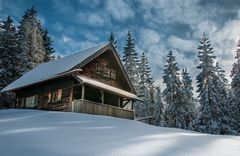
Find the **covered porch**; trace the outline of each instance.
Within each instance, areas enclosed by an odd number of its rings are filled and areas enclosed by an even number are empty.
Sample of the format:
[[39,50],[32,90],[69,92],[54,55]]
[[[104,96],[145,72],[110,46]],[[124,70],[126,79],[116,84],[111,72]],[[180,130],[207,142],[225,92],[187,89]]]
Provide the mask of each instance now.
[[[71,111],[75,112],[79,112],[83,113],[101,115],[112,116],[122,118],[133,119],[134,117],[134,111],[132,110],[132,106],[135,100],[141,101],[141,99],[136,96],[136,95],[118,88],[113,87],[111,86],[89,78],[82,76],[76,76],[76,78],[80,83],[74,86],[73,89],[73,99],[71,105]],[[126,108],[126,105],[128,105],[128,108]]]

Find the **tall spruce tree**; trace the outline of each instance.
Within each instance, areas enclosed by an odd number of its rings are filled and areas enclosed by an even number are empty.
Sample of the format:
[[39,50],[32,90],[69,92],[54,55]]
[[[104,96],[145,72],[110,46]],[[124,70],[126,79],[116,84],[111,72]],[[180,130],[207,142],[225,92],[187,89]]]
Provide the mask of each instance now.
[[200,74],[196,76],[197,81],[198,85],[197,84],[198,89],[200,106],[200,112],[197,119],[195,123],[196,130],[201,132],[215,134],[229,134],[231,130],[228,125],[229,121],[228,114],[227,116],[228,109],[226,105],[221,102],[220,94],[219,85],[217,81],[219,81],[219,76],[217,75],[216,68],[214,65],[215,58],[213,49],[207,36],[204,32],[200,40],[200,44],[198,48],[199,49],[199,53],[198,58],[199,56],[200,64],[196,67],[201,70]]
[[[124,67],[128,75],[131,82],[132,82],[133,86],[135,89],[137,94],[139,94],[139,65],[139,57],[135,49],[134,38],[133,40],[132,33],[129,31],[128,30],[127,37],[123,53],[123,59],[122,59]],[[137,113],[141,111],[139,110],[141,106],[140,107],[141,103],[140,102],[136,102],[134,105],[134,108],[136,112],[136,116],[138,117],[140,115]]]
[[162,100],[162,95],[161,90],[159,85],[158,87],[154,88],[156,89],[154,97],[154,110],[153,117],[154,117],[156,122],[155,123],[156,126],[163,126],[165,125],[164,116],[164,104]]
[[19,64],[20,60],[19,55],[19,50],[17,38],[17,34],[15,26],[13,25],[13,21],[11,17],[9,15],[6,20],[7,21],[3,21],[2,29],[0,35],[0,81],[0,90],[7,85],[19,77],[21,73],[20,72]]
[[144,100],[143,104],[141,106],[140,111],[141,111],[140,113],[142,117],[151,116],[153,115],[154,99],[154,82],[151,75],[151,71],[148,60],[144,53],[142,53],[141,57],[140,55],[139,72],[140,79],[139,84],[139,94],[143,96],[143,100]]
[[194,101],[193,93],[192,80],[190,77],[188,72],[187,69],[183,69],[182,72],[182,81],[183,87],[182,85],[183,93],[183,101],[185,104],[186,109],[185,107],[186,114],[185,118],[186,124],[186,128],[190,130],[194,129],[193,128],[193,122],[195,119],[197,114],[197,110]]
[[52,41],[51,37],[48,32],[47,29],[43,29],[45,30],[42,30],[42,34],[43,44],[45,50],[45,54],[44,57],[43,62],[47,62],[55,59],[55,56],[53,55],[55,51],[53,47],[53,39]]
[[239,99],[240,95],[240,38],[237,45],[236,57],[235,58],[236,60],[233,66],[231,74],[232,79],[231,86],[232,94],[231,107],[231,111],[232,117],[235,121],[235,130],[237,130],[239,134],[240,132],[240,97]]
[[22,70],[23,73],[32,69],[38,65],[39,64],[44,62],[44,59],[46,55],[45,49],[43,43],[43,39],[42,34],[40,21],[37,18],[37,11],[34,6],[32,8],[26,11],[21,20],[18,29],[19,29],[18,34],[19,45],[21,50],[22,63],[21,64]]
[[219,96],[220,98],[220,102],[224,105],[225,103],[226,107],[229,107],[229,99],[230,101],[228,85],[228,80],[226,79],[225,72],[220,66],[218,62],[217,62],[215,67],[216,69],[216,73],[218,77],[218,81],[214,81],[218,84],[215,85],[218,87],[218,91],[220,96]]
[[175,56],[173,56],[172,51],[169,51],[168,55],[167,56],[167,63],[165,66],[164,70],[163,81],[166,85],[166,87],[163,92],[163,95],[166,103],[165,118],[166,126],[187,129],[185,119],[186,114],[185,107],[185,106],[183,102],[183,97],[182,84],[180,80],[179,74],[179,70],[180,70],[176,63]]
[[126,71],[127,72],[131,82],[132,82],[135,89],[136,91],[140,90],[138,89],[139,75],[139,66],[138,68],[139,62],[139,57],[135,49],[134,38],[133,40],[132,34],[129,30],[128,32],[126,42],[123,53],[123,59],[122,59],[124,67],[125,67]]
[[233,77],[238,74],[240,73],[240,38],[238,41],[237,47],[236,54],[235,58],[236,60],[233,65],[231,73],[231,77]]

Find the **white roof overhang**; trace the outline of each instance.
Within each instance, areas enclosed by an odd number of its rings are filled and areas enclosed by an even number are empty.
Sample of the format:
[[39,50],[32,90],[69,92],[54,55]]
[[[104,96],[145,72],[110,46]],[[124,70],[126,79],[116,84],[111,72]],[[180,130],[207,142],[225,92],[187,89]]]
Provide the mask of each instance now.
[[80,82],[82,84],[86,84],[93,87],[101,89],[101,90],[110,92],[115,94],[124,98],[131,99],[131,100],[144,101],[141,99],[136,95],[127,91],[114,87],[111,86],[98,81],[81,75],[82,76],[74,76],[76,80]]

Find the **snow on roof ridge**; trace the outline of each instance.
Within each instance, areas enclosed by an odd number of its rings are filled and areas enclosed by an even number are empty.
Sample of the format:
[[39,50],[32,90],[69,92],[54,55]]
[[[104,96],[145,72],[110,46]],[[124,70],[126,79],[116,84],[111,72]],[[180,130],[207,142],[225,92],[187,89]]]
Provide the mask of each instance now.
[[53,62],[60,61],[69,57],[72,57],[73,55],[77,55],[82,52],[91,50],[92,49],[98,49],[100,47],[104,47],[110,43],[105,42],[107,43],[103,43],[99,45],[89,48],[86,48],[82,50],[78,50],[70,53],[70,54],[58,59],[47,61],[49,62],[44,62],[38,65],[34,68],[32,70],[41,65],[51,64]]
[[106,46],[110,44],[111,43],[105,43],[94,47],[82,50],[78,52],[56,60],[44,63],[41,64],[31,70],[27,72],[22,76],[1,90],[1,92],[4,92],[9,91],[27,86],[43,81],[70,70],[100,50]]

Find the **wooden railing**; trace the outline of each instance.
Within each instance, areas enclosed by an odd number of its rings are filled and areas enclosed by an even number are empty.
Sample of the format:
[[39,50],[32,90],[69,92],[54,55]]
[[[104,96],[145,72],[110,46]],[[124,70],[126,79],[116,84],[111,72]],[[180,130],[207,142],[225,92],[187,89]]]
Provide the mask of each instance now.
[[122,108],[109,105],[105,104],[103,104],[87,100],[85,100],[79,99],[81,100],[74,100],[72,103],[72,111],[75,112],[85,113],[89,114],[100,115],[112,116],[114,117],[130,119],[134,119],[134,111],[130,110],[127,110]]

